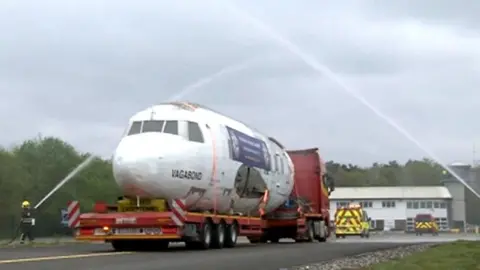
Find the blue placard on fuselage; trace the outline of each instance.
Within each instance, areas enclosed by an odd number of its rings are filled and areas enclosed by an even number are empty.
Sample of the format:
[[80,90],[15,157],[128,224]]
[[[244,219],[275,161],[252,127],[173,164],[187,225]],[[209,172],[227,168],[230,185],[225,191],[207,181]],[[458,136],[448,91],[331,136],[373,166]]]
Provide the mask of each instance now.
[[262,140],[253,137],[232,128],[226,126],[229,137],[230,158],[234,160],[242,163],[248,166],[267,170],[267,171],[271,170],[271,157],[268,150],[267,144]]

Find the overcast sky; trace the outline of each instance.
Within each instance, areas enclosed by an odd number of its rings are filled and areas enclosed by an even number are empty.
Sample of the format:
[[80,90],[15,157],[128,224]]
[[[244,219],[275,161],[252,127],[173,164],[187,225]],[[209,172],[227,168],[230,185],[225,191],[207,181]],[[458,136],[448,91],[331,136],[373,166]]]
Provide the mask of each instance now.
[[[1,0],[0,5],[0,117],[1,124],[0,143],[8,146],[39,134],[59,136],[84,151],[91,151],[104,156],[110,156],[124,130],[129,117],[137,111],[177,95],[186,87],[223,70],[220,74],[182,98],[198,102],[242,121],[279,140],[289,148],[319,147],[325,158],[364,165],[396,159],[401,161],[426,156],[416,146],[348,93],[326,73],[317,72],[272,37],[270,33],[221,0],[92,1],[62,0]],[[472,145],[476,141],[480,150],[480,1],[427,0],[421,1],[391,0],[387,1],[243,0],[236,2],[236,6],[258,18],[310,55],[324,68],[328,67],[342,82],[412,133],[417,139],[447,162],[472,160]]]

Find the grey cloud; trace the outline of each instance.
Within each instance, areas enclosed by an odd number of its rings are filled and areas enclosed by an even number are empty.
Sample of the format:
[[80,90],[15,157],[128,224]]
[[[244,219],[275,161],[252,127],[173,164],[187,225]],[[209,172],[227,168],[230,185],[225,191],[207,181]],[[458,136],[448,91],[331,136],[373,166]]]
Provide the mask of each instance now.
[[[128,119],[134,112],[178,94],[182,89],[223,69],[249,63],[246,67],[221,75],[184,97],[240,120],[279,140],[290,148],[319,146],[326,158],[363,164],[379,161],[422,157],[423,153],[344,91],[324,74],[317,74],[294,55],[243,19],[226,11],[218,2],[211,0],[200,3],[172,1],[130,2],[43,1],[32,3],[5,1],[0,4],[0,31],[5,34],[0,37],[0,93],[9,99],[0,101],[0,120],[9,132],[0,134],[0,143],[7,145],[39,133],[61,136],[83,150],[109,156],[123,132]],[[263,1],[236,1],[238,5],[263,19],[340,75],[347,83],[409,129],[424,143],[448,160],[469,160],[471,142],[480,131],[473,123],[479,110],[478,73],[471,68],[480,66],[480,54],[475,37],[464,35],[462,25],[450,25],[456,30],[448,33],[442,30],[451,20],[447,15],[441,25],[428,24],[418,25],[413,30],[421,33],[410,34],[402,13],[395,14],[388,4],[373,6],[366,0],[348,8],[341,2],[298,1]],[[416,38],[425,32],[426,39]]]
[[480,27],[480,20],[478,16],[480,9],[480,2],[473,0],[464,0],[453,2],[446,0],[434,0],[416,1],[412,0],[396,1],[383,1],[367,0],[366,2],[370,8],[369,14],[389,20],[409,18],[417,18],[432,23],[440,23],[448,25],[453,24],[468,28],[476,28]]

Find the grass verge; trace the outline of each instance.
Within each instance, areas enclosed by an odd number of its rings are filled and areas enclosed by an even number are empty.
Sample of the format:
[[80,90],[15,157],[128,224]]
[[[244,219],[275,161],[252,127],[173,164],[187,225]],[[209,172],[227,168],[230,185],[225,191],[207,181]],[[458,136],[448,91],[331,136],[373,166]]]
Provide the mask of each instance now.
[[400,259],[374,265],[363,269],[368,270],[449,270],[469,270],[480,269],[480,241],[457,241],[452,243],[443,244],[433,247],[423,252],[413,254]]
[[20,244],[18,239],[12,243],[9,242],[11,241],[5,240],[0,240],[0,248],[5,247],[10,247],[29,246],[33,247],[42,246],[46,246],[57,245],[68,244],[79,243],[72,238],[66,237],[58,237],[52,236],[54,237],[46,238],[39,238],[35,239],[33,243],[26,241],[24,245]]

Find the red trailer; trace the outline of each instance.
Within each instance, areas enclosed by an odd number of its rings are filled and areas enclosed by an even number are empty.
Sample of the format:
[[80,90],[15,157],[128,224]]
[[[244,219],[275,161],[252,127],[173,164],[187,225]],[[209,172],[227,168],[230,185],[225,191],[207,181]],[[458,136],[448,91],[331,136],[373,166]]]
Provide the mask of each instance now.
[[[118,200],[117,204],[110,206],[100,202],[96,204],[93,212],[81,214],[75,236],[77,240],[110,242],[116,250],[134,250],[146,248],[162,249],[167,248],[170,242],[185,242],[187,247],[200,249],[231,247],[236,245],[238,236],[245,236],[253,243],[277,242],[283,238],[291,238],[298,242],[317,240],[321,242],[326,241],[330,234],[329,223],[329,194],[333,189],[333,181],[329,178],[317,148],[302,150],[288,151],[295,167],[294,188],[289,200],[276,210],[259,217],[232,215],[220,215],[213,213],[198,213],[186,211],[182,200],[167,201],[162,199],[140,200],[124,198]],[[268,192],[263,199],[268,200]]]

